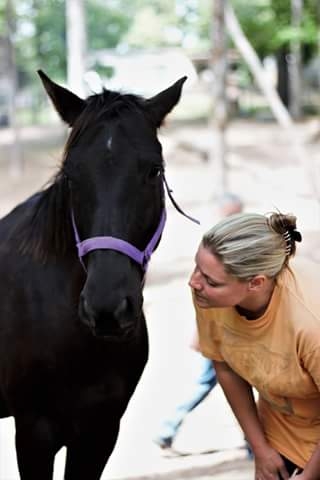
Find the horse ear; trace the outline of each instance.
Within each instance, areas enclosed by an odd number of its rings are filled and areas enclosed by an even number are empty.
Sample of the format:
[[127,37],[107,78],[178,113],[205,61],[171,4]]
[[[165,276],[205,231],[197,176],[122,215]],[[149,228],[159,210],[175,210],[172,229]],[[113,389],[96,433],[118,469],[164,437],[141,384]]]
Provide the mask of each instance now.
[[147,108],[151,115],[153,120],[158,128],[159,127],[167,114],[171,111],[178,102],[180,98],[182,90],[182,87],[187,78],[188,77],[184,76],[168,88],[164,90],[150,99],[146,100]]
[[65,88],[62,87],[52,81],[42,70],[38,70],[37,74],[38,73],[41,79],[45,89],[53,104],[56,110],[60,116],[63,121],[72,126],[74,122],[83,110],[85,106],[85,101]]

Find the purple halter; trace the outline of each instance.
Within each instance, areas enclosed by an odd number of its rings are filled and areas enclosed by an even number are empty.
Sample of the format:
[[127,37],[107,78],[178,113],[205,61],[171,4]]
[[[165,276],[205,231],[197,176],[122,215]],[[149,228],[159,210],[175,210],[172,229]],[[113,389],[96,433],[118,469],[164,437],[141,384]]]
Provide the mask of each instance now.
[[139,250],[131,244],[121,239],[110,236],[100,236],[94,237],[81,241],[78,232],[76,225],[73,210],[72,213],[72,222],[79,258],[83,266],[82,257],[92,250],[103,249],[111,249],[122,253],[128,256],[141,265],[144,270],[146,269],[152,253],[156,245],[160,238],[164,228],[166,220],[166,211],[163,209],[158,227],[144,251]]
[[[76,225],[73,209],[71,211],[71,218],[79,259],[85,270],[86,269],[82,259],[85,255],[91,251],[99,249],[111,249],[123,253],[131,258],[140,265],[141,265],[144,271],[146,270],[152,253],[162,234],[166,220],[166,211],[164,207],[162,212],[158,227],[144,251],[141,251],[131,244],[121,239],[110,236],[100,236],[94,237],[81,241],[79,235]],[[199,221],[185,214],[177,204],[173,198],[169,187],[163,173],[162,176],[168,195],[174,206],[179,212],[195,223],[199,224]]]

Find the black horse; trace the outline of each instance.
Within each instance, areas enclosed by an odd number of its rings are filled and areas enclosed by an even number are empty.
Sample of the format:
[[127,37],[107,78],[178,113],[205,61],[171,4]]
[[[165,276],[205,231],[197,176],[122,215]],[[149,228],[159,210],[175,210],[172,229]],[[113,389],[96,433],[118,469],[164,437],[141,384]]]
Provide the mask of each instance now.
[[40,70],[40,76],[47,92],[60,116],[71,128],[60,169],[48,187],[29,198],[0,221],[0,417],[15,416],[16,448],[20,475],[23,480],[52,480],[55,455],[63,445],[67,447],[65,480],[92,480],[99,479],[116,442],[120,420],[135,389],[147,361],[148,343],[143,307],[143,286],[146,267],[150,255],[159,242],[165,218],[164,185],[164,168],[161,146],[157,138],[157,130],[166,115],[179,101],[185,77],[151,99],[105,90],[84,100],[53,82]]

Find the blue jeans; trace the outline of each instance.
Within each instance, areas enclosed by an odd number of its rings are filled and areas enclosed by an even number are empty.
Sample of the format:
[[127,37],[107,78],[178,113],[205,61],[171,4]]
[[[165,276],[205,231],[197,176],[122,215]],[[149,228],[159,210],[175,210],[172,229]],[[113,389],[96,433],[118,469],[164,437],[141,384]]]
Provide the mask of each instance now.
[[201,356],[200,374],[189,397],[183,402],[177,406],[171,418],[169,418],[163,422],[160,433],[155,441],[160,444],[162,442],[170,446],[180,427],[187,414],[196,408],[208,395],[215,386],[217,382],[215,369],[214,369],[212,360],[206,358],[200,354]]

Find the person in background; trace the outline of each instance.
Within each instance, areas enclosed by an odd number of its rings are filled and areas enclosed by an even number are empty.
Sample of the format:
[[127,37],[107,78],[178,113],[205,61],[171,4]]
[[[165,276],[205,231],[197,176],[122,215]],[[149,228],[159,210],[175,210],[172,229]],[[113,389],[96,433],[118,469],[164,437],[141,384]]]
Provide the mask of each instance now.
[[[302,238],[296,227],[296,217],[275,212],[268,215],[243,213],[223,219],[204,235],[195,257],[195,267],[189,282],[192,292],[198,326],[200,349],[204,356],[213,359],[218,381],[253,450],[255,462],[255,480],[273,480],[293,478],[297,480],[316,480],[320,478],[320,304],[319,287],[320,279],[319,266],[305,259],[293,259],[296,251],[296,242],[300,242]],[[259,398],[256,404],[252,392],[252,386],[258,392]]]
[[[212,360],[201,354],[199,350],[199,344],[197,330],[194,334],[190,347],[200,355],[200,373],[193,386],[191,393],[187,398],[174,408],[173,414],[162,422],[159,433],[155,436],[153,440],[160,448],[165,449],[171,448],[181,426],[187,415],[200,405],[217,384],[217,379]],[[218,214],[220,218],[232,215],[243,211],[243,204],[240,198],[234,194],[230,193],[225,193],[219,198],[217,203],[218,207]],[[250,447],[246,444],[249,459],[253,457]]]

